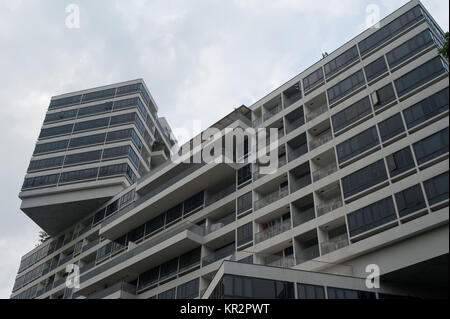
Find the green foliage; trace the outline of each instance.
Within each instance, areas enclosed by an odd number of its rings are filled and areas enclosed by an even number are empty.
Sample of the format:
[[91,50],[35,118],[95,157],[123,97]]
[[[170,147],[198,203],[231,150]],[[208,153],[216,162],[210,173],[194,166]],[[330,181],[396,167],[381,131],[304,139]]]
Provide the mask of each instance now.
[[445,38],[446,40],[444,44],[442,49],[439,50],[439,53],[443,55],[448,61],[449,59],[448,55],[449,53],[449,32],[446,32],[445,34]]

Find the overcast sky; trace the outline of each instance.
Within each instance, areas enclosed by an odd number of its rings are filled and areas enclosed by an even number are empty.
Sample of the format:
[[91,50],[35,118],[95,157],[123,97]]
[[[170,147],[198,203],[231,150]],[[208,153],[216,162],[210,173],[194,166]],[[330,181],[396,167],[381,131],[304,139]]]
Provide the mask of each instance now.
[[[88,88],[139,78],[144,79],[159,107],[161,116],[165,116],[172,127],[192,129],[193,120],[201,120],[205,129],[241,104],[250,105],[319,60],[323,51],[331,52],[366,29],[366,9],[369,4],[378,4],[382,18],[408,1],[401,0],[198,0],[181,1],[107,0],[71,1],[55,0],[0,0],[0,7],[0,128],[1,144],[0,215],[0,298],[9,298],[21,256],[33,248],[37,241],[39,228],[19,210],[20,202],[17,197],[51,96]],[[448,30],[448,0],[424,0],[423,2],[444,30]],[[80,29],[66,28],[66,6],[73,3],[80,7]]]

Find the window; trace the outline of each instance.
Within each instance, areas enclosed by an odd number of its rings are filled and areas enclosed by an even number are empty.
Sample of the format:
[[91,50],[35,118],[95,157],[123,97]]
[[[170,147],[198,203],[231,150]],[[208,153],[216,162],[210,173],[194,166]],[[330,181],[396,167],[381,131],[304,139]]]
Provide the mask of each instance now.
[[64,162],[64,166],[69,165],[84,163],[88,162],[99,161],[101,157],[102,152],[101,150],[97,150],[95,151],[67,155]]
[[140,240],[144,237],[145,231],[145,225],[142,225],[134,229],[127,233],[127,240],[128,242],[132,242],[134,243]]
[[132,99],[127,99],[116,101],[114,103],[114,111],[119,110],[137,106],[139,99],[140,98],[130,98]]
[[386,158],[388,170],[391,177],[394,177],[414,167],[415,165],[413,158],[412,153],[409,147],[403,149],[390,155]]
[[108,127],[110,118],[109,120],[108,116],[107,118],[102,118],[94,120],[76,123],[74,128],[74,132],[78,132],[87,130],[96,129],[107,127]]
[[168,224],[177,220],[181,218],[183,213],[183,204],[180,204],[170,209],[166,212],[166,223]]
[[395,100],[396,98],[392,83],[389,83],[389,84],[372,93],[371,96],[372,102],[375,110],[377,110],[391,102]]
[[73,128],[73,124],[69,124],[67,125],[66,125],[54,127],[42,129],[39,136],[39,139],[62,135],[70,134],[71,133]]
[[415,55],[429,46],[434,43],[434,38],[429,30],[426,30],[412,38],[396,48],[389,52],[388,52],[386,56],[390,66],[392,68],[398,65],[409,58]]
[[238,170],[237,177],[238,181],[238,185],[240,185],[244,183],[252,178],[251,165],[251,164],[248,165]]
[[154,218],[148,222],[146,224],[146,233],[145,231],[146,236],[151,234],[156,231],[164,227],[165,221],[165,213],[163,213]]
[[59,182],[60,184],[84,180],[96,179],[97,177],[98,172],[98,168],[90,168],[92,169],[79,170],[77,171],[65,172],[61,174],[61,177]]
[[108,159],[121,157],[128,156],[137,167],[139,163],[139,159],[137,155],[134,151],[130,146],[120,146],[120,147],[105,149],[103,153],[103,159]]
[[327,91],[329,103],[332,104],[344,97],[346,95],[354,91],[365,84],[365,80],[364,77],[363,72],[364,71],[360,70],[348,77],[329,89]]
[[202,191],[200,192],[188,199],[184,202],[184,214],[187,214],[204,205],[204,192]]
[[353,46],[353,47],[349,49],[328,63],[324,65],[325,74],[327,78],[327,79],[355,61],[359,59],[359,54],[356,46]]
[[22,189],[26,189],[39,187],[50,186],[54,186],[57,184],[60,174],[51,174],[53,175],[42,176],[27,178],[26,178],[22,187]]
[[297,284],[298,298],[299,299],[325,299],[325,290],[323,286],[312,285],[304,284]]
[[178,257],[175,258],[161,265],[160,274],[160,280],[165,279],[172,276],[176,274],[178,270]]
[[448,152],[449,144],[449,127],[428,137],[418,142],[413,145],[414,151],[418,164],[423,164],[439,156]]
[[120,207],[122,207],[133,201],[133,200],[135,196],[135,188],[124,195],[120,198]]
[[395,194],[395,198],[400,217],[406,216],[420,210],[426,207],[426,205],[422,190],[419,184],[414,186]]
[[293,104],[302,98],[302,95],[300,83],[297,83],[285,91],[284,92],[284,107],[287,107]]
[[367,81],[370,81],[374,79],[387,71],[387,67],[384,56],[382,56],[365,67],[364,68],[365,73],[366,75]]
[[395,84],[399,97],[403,96],[422,85],[444,73],[448,73],[448,67],[446,63],[438,56],[420,66],[396,80],[395,79]]
[[382,159],[345,177],[342,180],[343,192],[345,198],[349,197],[363,191],[384,181],[387,180],[387,175],[385,167],[384,160]]
[[75,110],[64,111],[56,113],[48,114],[47,114],[45,118],[44,123],[48,123],[61,121],[66,120],[73,119],[76,117],[77,113],[77,109],[73,109]]
[[171,289],[161,293],[158,295],[158,299],[175,299],[176,289],[177,288],[173,288]]
[[115,201],[107,206],[106,208],[105,217],[107,217],[109,216],[118,210],[118,200]]
[[57,157],[40,160],[35,160],[30,162],[28,169],[29,172],[32,171],[47,169],[53,168],[57,168],[61,167],[64,160],[64,156],[59,156],[61,157]]
[[320,68],[313,72],[305,78],[303,80],[303,86],[305,91],[307,91],[311,89],[319,83],[323,81],[324,79],[322,68]]
[[367,115],[372,113],[372,109],[369,98],[366,97],[351,105],[345,109],[334,115],[332,117],[333,128],[334,132],[337,132]]
[[49,104],[49,109],[59,108],[59,107],[72,105],[77,104],[79,104],[81,101],[82,95],[76,95],[78,96],[73,96],[65,98],[59,99],[52,99],[50,105]]
[[379,140],[376,128],[372,127],[373,128],[368,129],[344,142],[338,145],[337,146],[337,153],[340,164],[370,149],[379,144]]
[[237,206],[238,214],[240,214],[252,209],[252,191],[241,196],[237,199]]
[[435,116],[448,110],[449,108],[449,88],[447,88],[430,96],[427,98],[403,111],[403,112],[408,129],[412,128],[429,119]]
[[139,275],[138,282],[138,290],[143,290],[141,289],[147,288],[158,282],[159,277],[159,273],[160,267],[158,266],[156,267],[151,269]]
[[238,247],[242,245],[252,241],[253,239],[253,227],[252,222],[242,226],[237,229],[237,245]]
[[200,263],[201,255],[201,247],[199,247],[187,253],[180,256],[179,265],[180,263],[180,271],[187,269],[193,266],[193,265],[197,265]]
[[404,30],[418,21],[423,18],[422,11],[419,5],[407,12],[372,34],[370,36],[358,43],[361,55],[363,55],[373,50],[387,41],[400,33]]
[[68,139],[65,140],[41,144],[37,144],[33,153],[33,155],[35,155],[53,152],[57,151],[64,150],[67,148],[69,141]]
[[177,299],[193,299],[199,296],[199,280],[198,278],[177,287]]
[[111,119],[111,126],[116,125],[124,124],[128,123],[132,123],[135,121],[136,117],[136,113],[128,113],[126,114],[114,116]]
[[350,236],[352,237],[370,230],[385,224],[396,219],[396,214],[394,204],[391,196],[382,200],[351,213],[350,212],[347,216]]
[[428,201],[431,206],[443,201],[449,199],[449,173],[447,172],[424,182],[424,185]]
[[99,91],[92,92],[90,93],[84,94],[82,99],[82,103],[86,103],[90,101],[96,100],[103,99],[111,98],[115,96],[116,88],[111,88],[113,89],[107,89]]
[[135,181],[136,177],[134,173],[130,167],[125,163],[121,164],[119,164],[101,167],[100,170],[99,177],[105,177],[119,175],[125,175],[129,178],[131,182]]
[[103,144],[105,141],[106,133],[103,133],[99,134],[92,135],[76,138],[72,138],[70,141],[69,145],[69,149],[86,146],[91,145]]
[[94,215],[93,221],[93,225],[95,225],[102,221],[105,217],[106,208],[105,208],[101,210]]
[[379,123],[378,126],[380,131],[380,135],[383,142],[384,142],[396,136],[405,131],[405,128],[400,113],[397,114]]
[[80,109],[78,115],[78,117],[83,117],[95,114],[98,114],[110,112],[112,109],[113,102],[108,102],[100,104],[81,108]]
[[327,290],[328,295],[328,299],[364,299],[362,300],[371,299],[376,299],[376,296],[374,292],[360,291],[347,289],[328,287]]

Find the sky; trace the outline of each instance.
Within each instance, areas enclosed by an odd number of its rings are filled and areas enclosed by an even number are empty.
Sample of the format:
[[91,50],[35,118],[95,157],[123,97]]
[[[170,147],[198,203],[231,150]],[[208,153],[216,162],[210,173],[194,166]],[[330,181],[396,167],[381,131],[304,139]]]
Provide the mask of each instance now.
[[[0,298],[9,298],[21,257],[36,246],[40,229],[20,211],[19,193],[51,96],[138,78],[144,79],[159,108],[159,116],[165,116],[172,128],[185,128],[193,133],[193,121],[201,121],[203,130],[240,105],[251,105],[319,60],[323,52],[332,52],[367,28],[368,11],[375,5],[382,18],[408,1],[401,0],[191,0],[89,0],[0,0],[0,104],[0,141],[3,154],[0,158],[1,175],[0,184]],[[449,2],[445,0],[423,0],[424,4],[444,30],[449,30]],[[75,4],[80,11],[65,10],[75,8],[70,4]],[[79,12],[79,24],[74,19]]]

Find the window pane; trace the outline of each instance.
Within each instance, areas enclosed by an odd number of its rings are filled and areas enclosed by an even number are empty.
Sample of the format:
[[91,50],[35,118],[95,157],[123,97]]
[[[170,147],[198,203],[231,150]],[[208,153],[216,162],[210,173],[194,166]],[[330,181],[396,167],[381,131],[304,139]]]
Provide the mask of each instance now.
[[425,200],[420,185],[416,185],[412,187],[395,194],[395,197],[400,217],[406,216],[422,209],[426,207]]
[[405,129],[400,113],[397,114],[378,124],[382,141],[384,142],[396,136],[405,131]]

